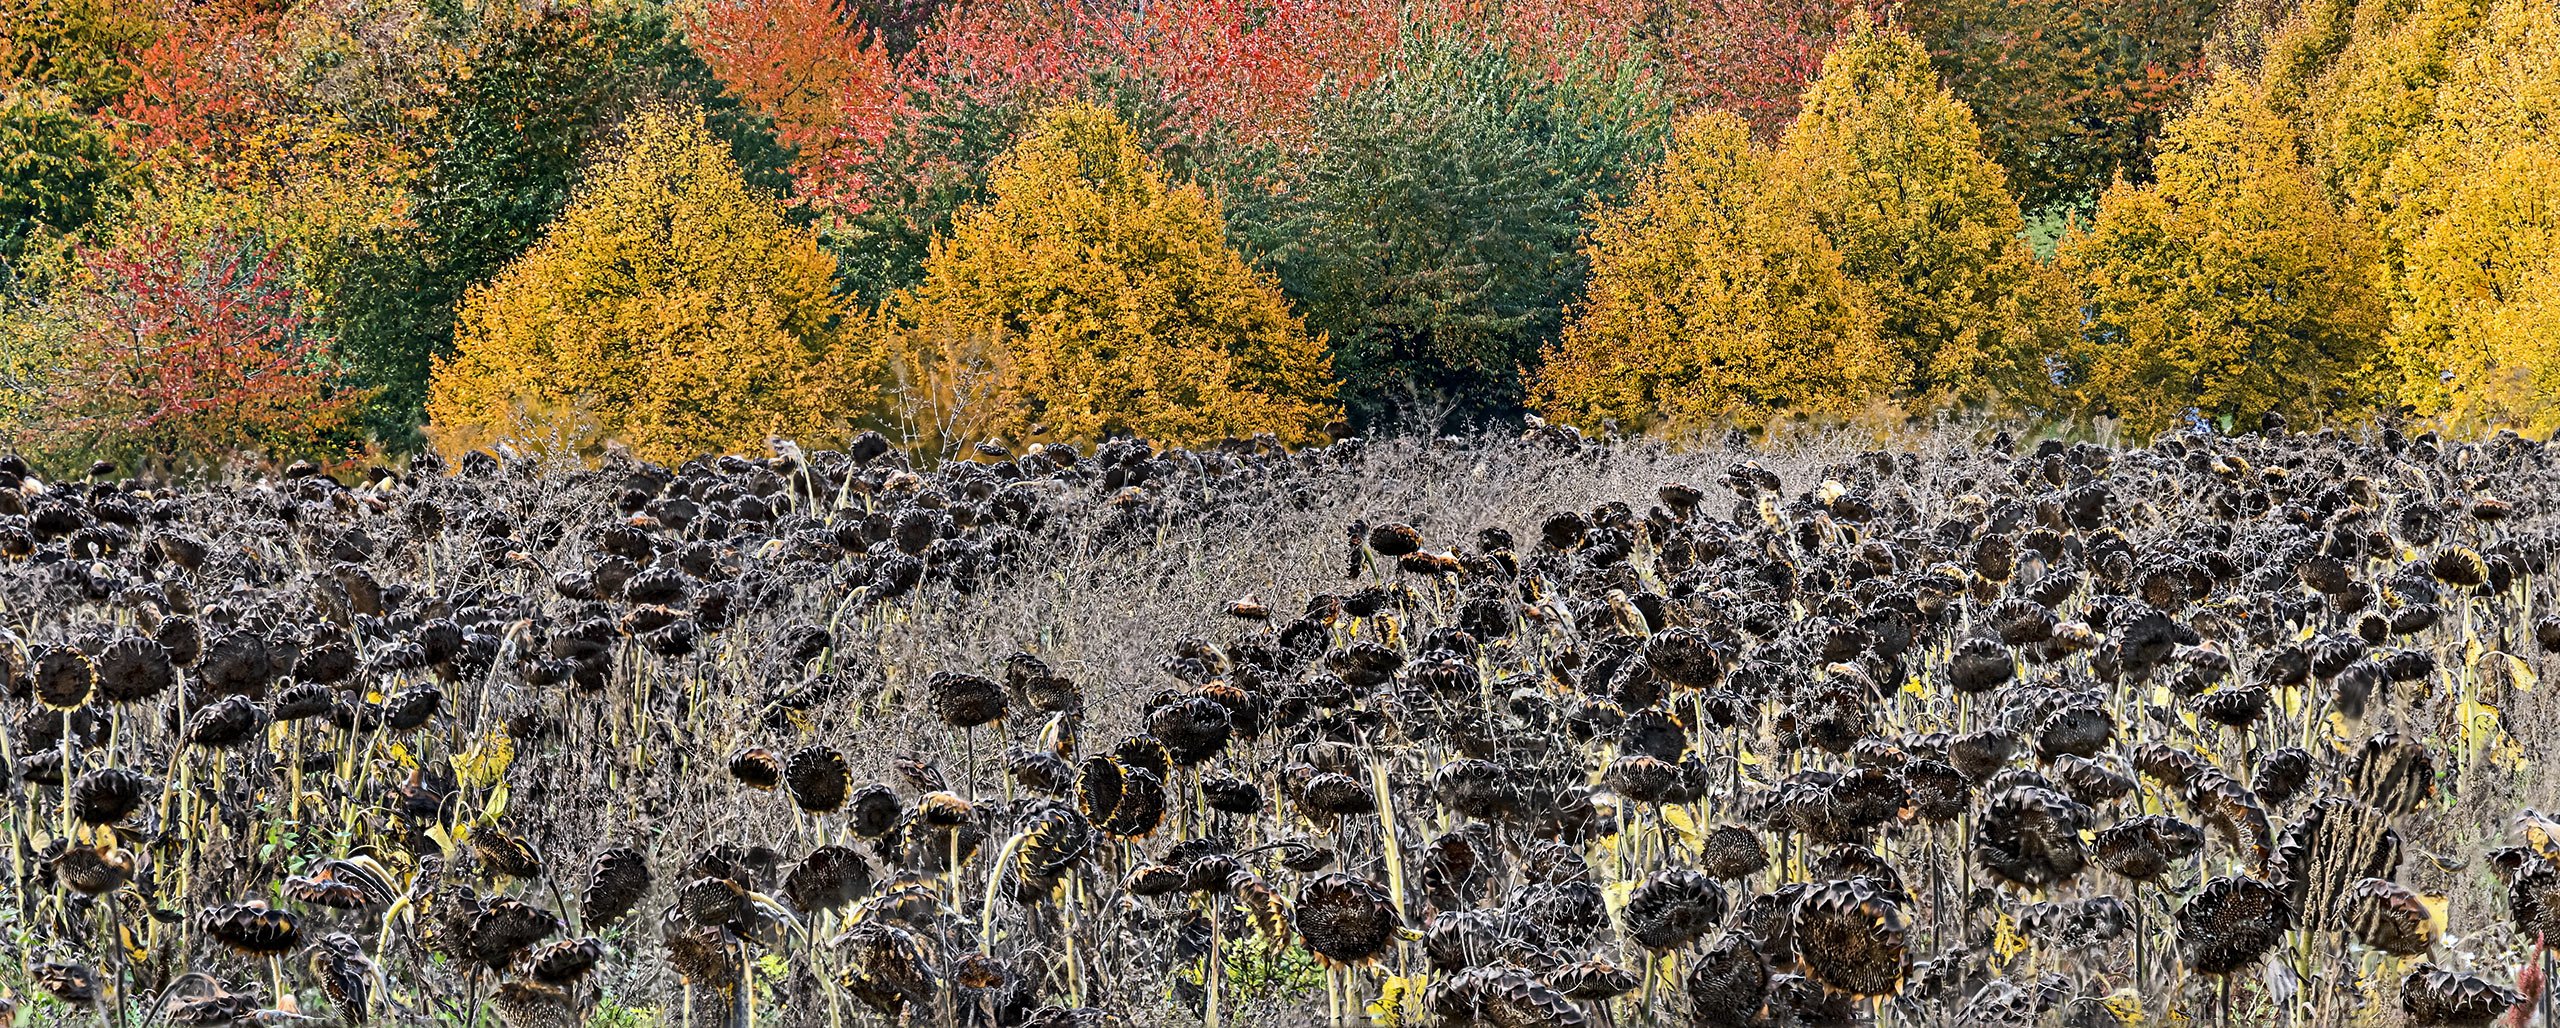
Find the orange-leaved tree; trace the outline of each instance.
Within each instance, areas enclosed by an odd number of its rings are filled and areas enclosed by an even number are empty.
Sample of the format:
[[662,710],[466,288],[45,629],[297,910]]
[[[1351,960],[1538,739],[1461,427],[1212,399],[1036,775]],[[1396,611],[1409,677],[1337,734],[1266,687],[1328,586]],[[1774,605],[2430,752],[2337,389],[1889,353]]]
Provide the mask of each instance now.
[[1896,393],[1917,405],[2033,403],[2048,390],[2045,356],[2063,349],[2073,320],[2067,284],[2037,260],[2020,234],[2024,218],[1999,166],[1986,156],[1972,115],[1938,81],[1917,38],[1856,12],[1805,97],[1801,113],[1780,144],[1772,178],[1777,188],[1799,190],[1815,221],[1841,255],[1847,275],[1871,290],[1883,319],[1881,332],[1907,371]]
[[917,446],[945,449],[989,433],[1016,439],[1089,439],[1122,432],[1182,446],[1269,431],[1290,442],[1308,441],[1338,412],[1325,346],[1289,311],[1275,284],[1226,245],[1219,205],[1195,185],[1173,186],[1127,125],[1103,107],[1070,102],[1050,109],[990,173],[990,201],[961,210],[949,237],[935,242],[919,283],[891,298],[882,326],[884,346],[903,382]]
[[828,170],[847,161],[847,149],[878,146],[891,129],[898,83],[890,56],[873,33],[836,0],[715,0],[691,16],[686,34],[729,92],[772,120],[777,141],[795,151],[792,170],[799,193],[839,204],[847,200],[829,193],[836,177]]
[[761,448],[772,436],[809,437],[830,432],[874,402],[869,361],[847,342],[846,312],[832,292],[834,263],[811,231],[786,224],[778,200],[749,188],[726,145],[712,134],[696,108],[650,107],[626,122],[627,140],[592,172],[574,201],[531,250],[465,299],[457,327],[457,353],[437,362],[427,404],[430,437],[449,453],[504,440],[589,454],[614,441],[644,459],[664,461]]
[[2330,202],[2313,171],[2298,158],[2295,133],[2248,84],[2224,80],[2165,131],[2150,187],[2115,186],[2102,199],[2094,225],[2063,240],[2059,262],[2086,291],[2090,321],[2072,363],[2072,387],[2089,412],[2117,414],[2134,433],[2152,433],[2197,417],[2231,429],[2273,409],[2303,424],[2359,416],[2386,395],[2387,383],[2376,373],[2384,306],[2371,278],[2376,253],[2369,235]]
[[1733,113],[1709,112],[1684,121],[1663,164],[1639,184],[1629,205],[1596,214],[1587,250],[1592,266],[1589,292],[1548,354],[1532,398],[1549,417],[1589,428],[1605,420],[1676,436],[1732,424],[1750,425],[1791,413],[1834,415],[1851,414],[1881,399],[1902,376],[1878,331],[1879,318],[1865,291],[1843,275],[1839,257],[1794,196],[1767,189],[1764,153],[1752,144],[1750,125]]

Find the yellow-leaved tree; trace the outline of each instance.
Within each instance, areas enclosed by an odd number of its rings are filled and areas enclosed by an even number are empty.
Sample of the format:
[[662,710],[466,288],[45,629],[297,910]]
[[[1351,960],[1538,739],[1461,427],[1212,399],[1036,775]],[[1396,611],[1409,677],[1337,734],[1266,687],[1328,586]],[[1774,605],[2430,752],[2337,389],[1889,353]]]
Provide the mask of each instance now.
[[2259,415],[2273,409],[2300,423],[2358,417],[2387,396],[2388,383],[2376,372],[2385,306],[2371,279],[2376,251],[2368,234],[2327,199],[2315,172],[2300,159],[2294,130],[2246,83],[2225,78],[2164,131],[2151,186],[2118,184],[2102,197],[2094,225],[2063,240],[2059,261],[2086,294],[2090,321],[2072,359],[2071,384],[2086,411],[2116,415],[2135,434],[2158,432],[2195,415],[2229,428],[2254,425]]
[[467,297],[458,318],[455,355],[437,361],[427,406],[431,439],[450,453],[501,441],[590,454],[615,441],[644,459],[673,462],[708,453],[760,450],[772,436],[821,437],[877,404],[875,368],[833,290],[835,263],[811,231],[786,224],[777,199],[748,188],[725,143],[710,134],[698,109],[647,108],[631,116],[621,145],[596,165],[571,204],[533,248]]
[[1870,291],[1882,318],[1881,333],[1906,370],[1896,394],[1919,405],[2035,403],[2048,391],[2047,357],[2066,345],[2073,322],[2068,284],[2036,258],[2021,234],[2024,218],[1999,166],[1985,155],[1973,115],[1934,77],[1924,45],[1908,33],[1857,13],[1804,95],[1802,111],[1781,142],[1771,179],[1778,188],[1799,190],[1808,211],[1839,253],[1847,275]]
[[1226,245],[1219,206],[1196,185],[1173,186],[1123,122],[1099,106],[1075,102],[1048,110],[989,174],[990,201],[961,210],[949,237],[935,242],[919,283],[884,306],[881,351],[891,356],[919,447],[944,449],[977,438],[1085,440],[1125,432],[1175,446],[1269,432],[1288,442],[1308,442],[1339,412],[1326,349],[1289,310],[1275,283]]
[[2466,433],[2514,428],[2540,436],[2560,427],[2560,203],[2552,196],[2560,182],[2560,8],[2533,0],[2497,0],[2481,18],[2478,32],[2454,46],[2433,89],[2426,123],[2409,133],[2379,177],[2381,188],[2397,198],[2384,223],[2398,249],[2390,348],[2401,372],[2402,400]]
[[1753,425],[1791,413],[1844,416],[1881,400],[1903,378],[1893,353],[1878,335],[1879,318],[1866,292],[1843,273],[1840,260],[1794,192],[1767,188],[1767,154],[1754,146],[1746,121],[1720,110],[1693,116],[1680,125],[1664,162],[1638,185],[1628,205],[1596,213],[1585,250],[1592,268],[1587,297],[1573,310],[1560,342],[1549,349],[1532,400],[1547,417],[1589,428],[1608,420],[1666,435],[1685,435],[1726,425]]

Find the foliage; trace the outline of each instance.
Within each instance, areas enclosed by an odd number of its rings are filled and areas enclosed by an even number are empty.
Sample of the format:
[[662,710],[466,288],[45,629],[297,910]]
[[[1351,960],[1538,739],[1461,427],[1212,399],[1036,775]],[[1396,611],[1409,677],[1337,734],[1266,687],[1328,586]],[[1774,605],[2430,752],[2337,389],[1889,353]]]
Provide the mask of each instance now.
[[220,230],[192,237],[164,226],[141,226],[117,244],[83,250],[75,288],[58,299],[74,329],[34,423],[22,426],[22,442],[56,456],[107,457],[137,467],[203,470],[239,453],[291,456],[344,455],[358,397],[338,389],[326,360],[326,341],[311,334],[279,264],[257,239]]
[[2118,175],[2138,182],[2148,178],[2152,147],[2164,122],[2206,76],[2205,49],[2219,0],[1945,0],[1902,8],[1910,29],[1928,43],[1937,73],[1973,111],[1990,155],[2008,171],[2010,184],[2029,210],[2090,201]]
[[909,415],[919,445],[944,450],[992,433],[1012,440],[1086,439],[1125,432],[1176,445],[1270,432],[1291,443],[1309,440],[1336,411],[1326,357],[1265,276],[1250,269],[1224,242],[1219,206],[1196,186],[1173,186],[1127,125],[1098,105],[1073,103],[1050,110],[991,173],[989,201],[962,210],[948,239],[935,242],[921,282],[895,297],[880,330],[913,409]]
[[1802,194],[1814,220],[1842,256],[1845,273],[1871,291],[1883,319],[1882,334],[1906,373],[1895,393],[1926,405],[2035,402],[2049,380],[2042,358],[2061,349],[2070,325],[2066,284],[2034,258],[2021,234],[2023,221],[2018,203],[2005,188],[2002,171],[1982,153],[1979,133],[1966,107],[1938,83],[1916,38],[1859,15],[1804,97],[1804,111],[1781,143],[1775,177]]
[[0,288],[10,280],[9,269],[33,242],[45,237],[68,234],[86,225],[109,196],[118,168],[104,129],[75,109],[69,97],[51,91],[31,90],[27,92],[0,94]]
[[1328,336],[1354,423],[1436,429],[1516,416],[1525,398],[1521,373],[1557,336],[1566,302],[1580,291],[1587,264],[1578,249],[1585,211],[1616,197],[1661,144],[1666,111],[1638,71],[1579,64],[1552,75],[1522,65],[1503,42],[1415,20],[1388,71],[1366,90],[1318,105],[1316,143],[1267,194],[1239,196],[1239,233],[1261,252],[1313,328]]
[[1637,186],[1629,205],[1597,214],[1588,250],[1593,269],[1588,294],[1545,361],[1534,395],[1546,415],[1590,430],[1611,419],[1626,427],[1682,436],[1729,424],[1754,424],[1786,413],[1848,415],[1880,399],[1901,376],[1877,331],[1879,319],[1864,293],[1842,274],[1838,256],[1794,197],[1771,194],[1765,181],[1767,156],[1751,143],[1749,125],[1732,113],[1714,112],[1685,121],[1664,164]]
[[2164,135],[2154,186],[2119,185],[2104,196],[2092,229],[2064,240],[2061,262],[2087,290],[2090,320],[2071,383],[2088,411],[2118,415],[2134,433],[2156,432],[2198,417],[2225,429],[2253,424],[2258,414],[2272,409],[2299,423],[2355,418],[2388,396],[2373,373],[2383,321],[2382,298],[2368,277],[2376,254],[2363,230],[2328,201],[2314,173],[2296,157],[2294,132],[2249,86],[2217,84]]
[[1804,87],[1818,74],[1839,25],[1857,4],[1852,0],[1664,0],[1654,17],[1653,45],[1669,87],[1687,103],[1742,114],[1760,139],[1775,139],[1796,116]]
[[847,18],[836,0],[718,0],[704,8],[688,27],[688,37],[730,93],[772,121],[776,141],[794,151],[792,170],[799,195],[823,198],[833,181],[827,171],[843,162],[837,151],[850,147],[878,147],[891,129],[896,82],[887,52],[867,28]]
[[2402,372],[2403,399],[2425,414],[2440,414],[2468,429],[2507,425],[2543,434],[2560,425],[2560,352],[2555,352],[2554,283],[2560,276],[2560,208],[2549,194],[2560,177],[2560,143],[2554,143],[2553,124],[2560,116],[2560,12],[2548,5],[2502,0],[2484,14],[2479,32],[2455,49],[2430,100],[2429,119],[2398,148],[2378,187],[2392,199],[2383,226],[2399,249],[2391,347]]
[[107,0],[0,0],[0,90],[19,84],[42,86],[61,92],[82,112],[94,111],[116,100],[134,80],[130,63],[162,30],[151,6]]
[[529,4],[498,2],[481,7],[463,38],[465,51],[433,85],[440,102],[421,132],[429,158],[412,187],[414,229],[377,235],[365,244],[365,257],[345,272],[349,293],[339,304],[340,346],[360,378],[381,391],[372,419],[376,430],[397,441],[422,410],[431,359],[451,351],[455,308],[469,286],[485,280],[527,249],[568,202],[581,165],[633,109],[658,102],[701,107],[714,134],[727,143],[753,189],[777,194],[787,187],[787,159],[763,119],[724,94],[717,79],[675,32],[664,10],[643,0],[601,0],[597,3]]
[[787,225],[777,199],[748,185],[727,144],[715,136],[699,111],[648,107],[635,115],[625,144],[609,156],[538,243],[489,284],[472,290],[461,311],[455,356],[438,362],[427,405],[437,446],[456,453],[504,439],[591,455],[616,442],[643,459],[663,462],[760,446],[770,434],[811,438],[869,402],[862,361],[841,345],[842,309],[831,293],[835,267],[810,230]]
[[2385,188],[2385,178],[2398,150],[2423,132],[2432,119],[2435,99],[2464,40],[2480,27],[2490,0],[2418,0],[2404,13],[2372,9],[2360,11],[2356,31],[2307,95],[2304,142],[2327,183],[2344,201],[2365,212],[2383,216],[2402,197]]

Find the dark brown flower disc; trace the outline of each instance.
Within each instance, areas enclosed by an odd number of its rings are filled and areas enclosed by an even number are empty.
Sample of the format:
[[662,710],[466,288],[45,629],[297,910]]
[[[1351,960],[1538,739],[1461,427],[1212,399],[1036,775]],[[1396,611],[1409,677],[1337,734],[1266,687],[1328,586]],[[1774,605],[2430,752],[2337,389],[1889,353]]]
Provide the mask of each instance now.
[[629,913],[649,892],[654,880],[643,855],[635,849],[618,847],[603,851],[594,858],[588,882],[581,899],[582,922],[591,928],[611,923]]
[[111,702],[126,703],[149,700],[170,688],[176,682],[176,667],[167,648],[156,640],[138,635],[125,635],[111,641],[94,660],[95,684],[99,696]]
[[491,1007],[497,1014],[502,1028],[579,1028],[584,1020],[578,1007],[566,989],[554,982],[538,981],[504,981],[491,993]]
[[603,948],[600,939],[589,936],[562,940],[545,945],[534,951],[528,963],[528,974],[538,981],[554,985],[566,985],[578,981],[599,964],[603,956]]
[[1300,789],[1302,805],[1310,815],[1321,817],[1343,816],[1367,813],[1375,811],[1375,800],[1370,788],[1351,776],[1336,772],[1321,772],[1309,778]]
[[1689,869],[1670,869],[1649,876],[1630,893],[1622,913],[1630,938],[1649,950],[1666,951],[1684,946],[1721,924],[1728,910],[1725,892],[1708,874]]
[[847,804],[849,828],[862,838],[878,838],[890,833],[905,816],[904,806],[893,790],[884,784],[872,783],[855,792]]
[[2257,878],[2225,875],[2212,878],[2175,913],[2179,951],[2190,972],[2226,976],[2246,969],[2277,944],[2293,923],[2293,910],[2279,889]]
[[1366,540],[1369,549],[1381,557],[1398,558],[1418,551],[1423,546],[1419,533],[1409,525],[1397,522],[1377,525],[1368,532]]
[[327,686],[316,682],[298,681],[277,692],[270,702],[270,715],[276,722],[293,722],[329,715],[336,707],[338,698],[335,692]]
[[2173,869],[2182,868],[2205,844],[2203,829],[2163,815],[2143,815],[2127,819],[2094,833],[2090,853],[2098,864],[2109,871],[2137,882],[2154,882]]
[[2397,956],[2412,956],[2425,953],[2435,941],[2435,934],[2429,914],[2417,894],[2403,886],[2381,878],[2364,878],[2349,889],[2341,903],[2340,924],[2366,945]]
[[132,880],[136,865],[133,853],[120,848],[71,845],[48,861],[57,880],[74,892],[87,896],[98,896],[114,891]]
[[2085,866],[2086,856],[2079,833],[2086,827],[2087,808],[2049,790],[2033,786],[2016,786],[1992,795],[1976,820],[1974,855],[1976,862],[2002,879],[2026,888],[2043,888],[2069,880]]
[[1241,816],[1252,816],[1260,813],[1265,805],[1261,789],[1248,779],[1223,775],[1213,775],[1202,778],[1200,785],[1203,801],[1210,809],[1223,813]]
[[1747,1025],[1757,1022],[1769,991],[1770,969],[1768,960],[1740,934],[1729,934],[1691,963],[1686,980],[1694,1022],[1702,1026]]
[[537,879],[543,874],[543,861],[539,852],[528,839],[491,824],[473,832],[469,838],[472,852],[483,874],[529,880]]
[[1137,735],[1126,738],[1114,747],[1111,756],[1128,769],[1144,769],[1155,775],[1159,781],[1169,780],[1174,766],[1170,754],[1162,742],[1149,735]]
[[100,979],[93,969],[83,964],[51,961],[38,961],[32,969],[38,987],[62,1003],[72,1006],[87,1006],[95,1003],[99,995]]
[[1114,835],[1131,838],[1142,837],[1153,832],[1161,822],[1165,810],[1166,794],[1161,781],[1154,773],[1142,768],[1126,768],[1123,773],[1120,798],[1109,819],[1102,824],[1105,830]]
[[727,768],[732,777],[749,788],[765,791],[769,791],[779,785],[783,776],[782,762],[771,750],[760,746],[743,748],[732,754],[727,761]]
[[1077,790],[1080,810],[1087,819],[1097,825],[1110,821],[1121,800],[1125,777],[1121,765],[1109,756],[1096,755],[1085,758],[1078,779]]
[[850,771],[842,754],[831,747],[812,745],[796,751],[790,755],[784,777],[794,804],[803,811],[822,814],[835,811],[844,805],[851,785]]
[[727,877],[704,876],[687,883],[677,889],[675,908],[678,914],[698,925],[717,926],[744,920],[748,907],[747,890],[739,881]]
[[1971,805],[1973,784],[1951,764],[1926,757],[1913,759],[1898,770],[1914,817],[1926,823],[1941,824],[1954,821]]
[[1757,874],[1768,866],[1769,860],[1765,844],[1758,833],[1743,825],[1725,824],[1712,829],[1702,843],[1696,869],[1712,878],[1728,881],[1737,881]]
[[66,646],[45,648],[37,652],[31,663],[34,697],[48,707],[57,710],[71,710],[87,704],[93,690],[96,678],[92,658],[78,649]]
[[1681,801],[1683,777],[1678,766],[1657,758],[1640,754],[1622,756],[1613,761],[1604,772],[1603,784],[1622,797],[1639,804],[1656,804]]
[[1955,737],[1948,743],[1948,761],[1964,776],[1977,784],[1986,781],[2008,763],[2018,751],[2021,742],[2015,734],[1999,730],[1987,729]]
[[1004,689],[995,681],[979,675],[946,671],[933,674],[927,680],[926,691],[935,715],[950,727],[966,730],[1004,718],[1007,705]]
[[1226,706],[1204,696],[1193,695],[1157,707],[1147,714],[1147,730],[1162,744],[1174,763],[1186,767],[1197,765],[1215,757],[1226,748],[1233,733],[1232,719]]
[[1829,988],[1858,998],[1896,995],[1911,967],[1905,917],[1898,897],[1867,877],[1831,881],[1814,887],[1799,900],[1795,908],[1793,932],[1796,948],[1809,976]]
[[268,723],[268,714],[246,694],[232,694],[194,711],[187,721],[185,737],[190,744],[211,749],[233,748],[250,743]]
[[77,820],[90,825],[106,825],[120,822],[139,809],[152,788],[150,780],[138,773],[121,768],[103,768],[84,773],[71,783],[69,800],[72,814]]
[[2015,674],[2016,662],[2009,650],[1996,639],[1973,637],[1959,644],[1948,665],[1946,674],[1949,685],[1959,693],[1978,694],[1994,689],[2008,682]]
[[2525,1002],[2524,996],[2472,974],[2451,971],[2423,963],[2403,979],[2400,991],[2400,1005],[2414,1028],[2480,1028]]
[[424,727],[442,707],[444,698],[442,691],[431,685],[411,686],[392,695],[383,702],[381,712],[384,726],[391,731],[402,732],[411,731]]
[[1587,1002],[1606,1001],[1633,991],[1641,984],[1641,977],[1635,972],[1602,960],[1589,960],[1561,967],[1544,975],[1544,984],[1568,998]]
[[472,958],[493,969],[502,969],[510,965],[530,947],[558,931],[561,926],[557,917],[543,909],[510,897],[500,897],[490,901],[470,919],[465,933],[464,944]]
[[1123,886],[1133,895],[1150,898],[1165,896],[1183,890],[1189,881],[1185,869],[1161,864],[1150,864],[1131,870]]
[[278,955],[292,950],[300,940],[297,920],[287,912],[269,908],[263,902],[251,901],[244,903],[223,904],[207,908],[199,913],[196,924],[199,931],[237,952],[260,957]]
[[1299,894],[1295,915],[1297,930],[1310,950],[1335,963],[1356,964],[1376,958],[1391,946],[1396,928],[1396,912],[1385,888],[1367,880],[1338,872],[1322,874],[1306,884]]
[[2301,791],[2309,782],[2314,769],[2311,753],[2298,747],[2284,747],[2270,753],[2260,760],[2251,784],[2252,791],[2266,804],[2281,805]]
[[868,860],[857,850],[833,845],[818,848],[796,864],[784,881],[783,894],[800,912],[809,913],[840,908],[870,892],[873,886],[873,873]]
[[2100,806],[2122,798],[2132,790],[2135,783],[2131,777],[2120,773],[2097,761],[2082,757],[2066,754],[2055,759],[2052,766],[2053,777],[2071,798],[2085,805]]

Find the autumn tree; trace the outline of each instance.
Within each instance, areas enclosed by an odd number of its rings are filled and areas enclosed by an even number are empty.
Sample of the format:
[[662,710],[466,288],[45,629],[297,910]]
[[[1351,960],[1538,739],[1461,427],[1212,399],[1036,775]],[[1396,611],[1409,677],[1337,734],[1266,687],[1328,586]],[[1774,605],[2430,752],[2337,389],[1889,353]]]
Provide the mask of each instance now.
[[1649,25],[1652,49],[1674,94],[1690,105],[1736,112],[1745,118],[1760,139],[1775,140],[1796,117],[1805,87],[1821,71],[1823,59],[1848,13],[1862,5],[1853,0],[1664,0],[1656,8]]
[[1279,189],[1237,195],[1239,232],[1273,270],[1314,329],[1328,337],[1353,421],[1366,427],[1396,424],[1432,432],[1517,416],[1526,398],[1522,372],[1560,332],[1565,303],[1580,292],[1587,267],[1579,248],[1586,211],[1616,198],[1660,150],[1668,115],[1660,95],[1637,69],[1581,64],[1555,73],[1521,64],[1502,41],[1416,19],[1388,69],[1367,89],[1319,104],[1313,146],[1282,171]]
[[0,89],[41,87],[58,93],[80,112],[94,111],[114,102],[133,82],[133,60],[158,38],[163,28],[153,5],[124,3],[113,0],[0,0]]
[[408,437],[419,420],[433,357],[451,352],[457,306],[468,287],[486,280],[530,247],[569,202],[583,161],[609,143],[628,113],[656,102],[701,108],[714,136],[728,145],[751,187],[775,196],[788,188],[787,153],[774,142],[767,120],[730,96],[657,4],[636,0],[534,4],[502,0],[473,8],[457,34],[461,52],[433,84],[439,101],[419,135],[428,159],[409,185],[412,228],[373,235],[347,270],[336,333],[355,374],[381,391],[369,418],[375,430],[396,443]]
[[1839,415],[1853,413],[1882,398],[1902,376],[1878,333],[1878,316],[1863,291],[1841,273],[1840,259],[1795,198],[1768,190],[1765,154],[1752,144],[1749,125],[1732,112],[1712,112],[1685,120],[1664,163],[1636,187],[1629,204],[1597,213],[1588,248],[1592,269],[1589,291],[1546,359],[1533,393],[1537,407],[1549,417],[1591,429],[1612,420],[1624,427],[1678,436],[1727,425],[1752,425],[1786,414]]
[[31,244],[48,237],[58,238],[84,227],[109,195],[118,168],[104,129],[91,119],[83,116],[66,96],[51,91],[31,89],[25,92],[0,93],[0,288],[6,288],[12,276],[9,270]]
[[771,435],[814,438],[870,404],[868,362],[844,344],[842,307],[833,296],[834,265],[811,231],[786,224],[777,198],[749,186],[731,152],[697,109],[645,108],[634,116],[624,144],[605,157],[572,204],[525,255],[468,296],[460,314],[455,355],[438,361],[427,405],[438,448],[459,452],[503,439],[590,455],[616,441],[643,459],[666,462],[761,447]]
[[2118,416],[2137,435],[2199,419],[2229,430],[2274,409],[2303,424],[2357,417],[2388,396],[2388,382],[2376,373],[2384,314],[2382,298],[2370,279],[2377,253],[2364,231],[2329,202],[2314,172],[2298,159],[2293,129],[2244,83],[2216,84],[2163,137],[2152,186],[2119,185],[2104,195],[2092,228],[2063,241],[2060,264],[2081,283],[2088,299],[2089,322],[2072,364],[2071,385],[2088,412]]
[[799,195],[839,204],[855,202],[853,198],[828,196],[834,181],[829,170],[845,162],[842,149],[879,145],[891,129],[898,87],[890,57],[868,26],[853,20],[837,0],[715,0],[693,16],[686,34],[731,94],[771,120],[776,140],[793,151],[792,170]]
[[1917,38],[1859,15],[1804,97],[1804,111],[1787,133],[1776,157],[1780,188],[1799,190],[1813,218],[1842,256],[1844,272],[1872,293],[1883,319],[1881,333],[1906,373],[1895,394],[1922,405],[2034,402],[2049,382],[2043,358],[2062,349],[2072,322],[2067,284],[2037,260],[2020,236],[2023,217],[1998,165],[1985,156],[1971,114],[1937,80]]
[[2511,426],[2543,434],[2560,425],[2560,325],[2553,287],[2560,282],[2560,206],[2550,194],[2560,179],[2560,147],[2549,127],[2560,114],[2560,9],[2527,0],[2496,0],[2480,18],[2477,31],[2453,45],[2429,95],[2425,120],[2395,146],[2388,165],[2372,181],[2390,203],[2376,214],[2396,252],[2382,266],[2396,272],[2390,349],[2401,372],[2402,401],[2471,432]]
[[2205,51],[2220,0],[1939,0],[1899,8],[1908,26],[1931,49],[1933,65],[1952,92],[1972,109],[1989,155],[2007,170],[2010,185],[2030,211],[2089,202],[2117,176],[2146,181],[2154,142],[2166,121],[2207,73]]
[[990,175],[990,201],[963,209],[947,239],[935,243],[921,282],[893,298],[883,330],[922,447],[943,449],[989,433],[1012,439],[1088,439],[1130,432],[1165,444],[1192,445],[1262,432],[1304,443],[1338,412],[1321,342],[1308,334],[1269,280],[1226,246],[1218,204],[1195,186],[1172,184],[1126,124],[1098,105],[1074,102],[1048,111]]
[[54,299],[72,330],[25,441],[64,462],[101,456],[136,467],[205,471],[234,456],[343,456],[354,439],[351,414],[360,397],[343,390],[328,362],[326,340],[311,333],[278,263],[257,239],[220,231],[193,237],[163,226],[135,226],[117,244],[83,250],[74,287]]

